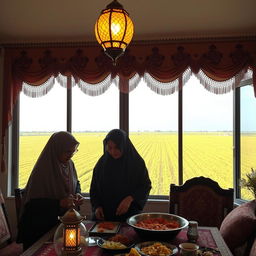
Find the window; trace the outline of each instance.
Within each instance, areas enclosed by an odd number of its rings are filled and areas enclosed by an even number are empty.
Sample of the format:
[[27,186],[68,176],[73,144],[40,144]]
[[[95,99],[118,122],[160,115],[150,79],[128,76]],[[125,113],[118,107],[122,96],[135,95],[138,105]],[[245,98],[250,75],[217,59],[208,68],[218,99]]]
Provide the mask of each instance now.
[[[89,192],[90,182],[93,168],[103,151],[103,147],[102,142],[108,130],[119,127],[118,111],[119,107],[119,90],[113,85],[103,94],[96,97],[89,96],[85,94],[77,87],[72,88],[72,130],[75,137],[80,142],[79,151],[73,158],[75,163],[83,192]],[[19,169],[18,186],[23,187],[26,185],[29,175],[41,152],[52,133],[57,131],[66,130],[67,124],[67,94],[68,90],[56,83],[51,91],[47,94],[39,98],[34,98],[28,97],[22,93],[20,95],[20,113],[19,160]],[[58,98],[58,104],[55,103]]]
[[[32,98],[25,95],[21,92],[20,95],[20,114],[19,119],[20,123],[19,138],[19,165],[18,186],[23,188],[26,184],[32,169],[38,158],[44,146],[52,133],[57,131],[66,130],[66,99],[67,90],[58,84],[56,84],[49,93],[44,96],[37,98]],[[58,99],[58,104],[56,104],[56,99]]]
[[84,94],[78,87],[74,87],[72,91],[72,130],[75,137],[80,143],[78,153],[73,158],[77,171],[81,186],[81,191],[88,193],[90,185],[93,169],[97,161],[103,153],[103,140],[109,130],[119,127],[119,90],[112,84],[109,89],[103,94],[95,97]]
[[[241,143],[241,177],[245,179],[245,174],[250,172],[252,168],[256,169],[256,117],[255,113],[256,107],[256,100],[254,94],[254,90],[252,86],[245,86],[240,89],[241,105],[241,133],[240,137]],[[243,187],[241,190],[241,198],[246,200],[250,200],[254,199],[252,193]]]
[[178,138],[177,134],[178,128],[178,102],[177,93],[165,96],[156,94],[148,88],[144,82],[141,82],[135,90],[130,93],[129,98],[129,134],[132,142],[145,161],[146,165],[148,169],[152,184],[151,195],[168,195],[170,183],[178,183]]
[[187,84],[184,86],[183,93],[183,114],[184,120],[183,127],[184,131],[183,136],[183,177],[185,181],[195,176],[205,176],[217,181],[222,188],[228,188],[233,187],[233,122],[232,118],[233,112],[233,93],[231,92],[226,94],[216,95],[206,90],[203,86],[198,84],[198,80],[194,77],[191,77]]
[[[114,128],[118,128],[120,123],[129,123],[129,134],[131,139],[138,151],[145,160],[153,185],[151,196],[158,196],[163,197],[169,195],[169,185],[173,183],[178,184],[181,170],[184,182],[191,177],[203,175],[218,181],[221,187],[226,188],[233,187],[234,174],[233,157],[233,111],[233,101],[237,100],[239,105],[239,98],[233,98],[233,91],[223,95],[216,95],[207,91],[199,82],[193,75],[183,88],[182,92],[183,98],[181,106],[179,102],[179,93],[163,96],[155,93],[141,81],[136,89],[130,92],[128,100],[123,102],[118,89],[112,84],[104,94],[95,97],[86,95],[76,85],[72,90],[63,88],[56,83],[51,91],[45,96],[38,98],[30,98],[20,93],[20,107],[17,117],[13,123],[15,128],[15,122],[19,121],[20,125],[16,130],[19,134],[17,156],[13,154],[13,163],[15,163],[15,157],[19,159],[18,174],[18,185],[21,187],[25,186],[29,175],[43,147],[51,134],[56,131],[72,128],[72,132],[80,143],[79,151],[73,158],[77,169],[83,192],[88,193],[93,169],[103,150],[102,141],[108,131]],[[241,168],[242,177],[252,167],[255,167],[256,122],[255,115],[256,103],[251,86],[243,86],[241,90]],[[123,113],[118,113],[126,103],[129,108],[129,122]],[[249,193],[242,188],[241,199],[251,199]],[[183,171],[179,165],[179,149],[182,149]],[[179,131],[178,122],[182,119],[183,125],[183,131]],[[183,144],[179,145],[178,135],[183,135]],[[71,104],[67,103],[68,97],[72,97]],[[234,177],[238,185],[238,176]]]

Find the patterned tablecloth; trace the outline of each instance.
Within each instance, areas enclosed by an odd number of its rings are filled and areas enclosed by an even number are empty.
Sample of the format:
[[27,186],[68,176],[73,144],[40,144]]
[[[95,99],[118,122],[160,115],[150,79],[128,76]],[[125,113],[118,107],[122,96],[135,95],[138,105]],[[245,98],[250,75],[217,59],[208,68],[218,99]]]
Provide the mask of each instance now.
[[[199,238],[197,242],[198,245],[206,247],[216,248],[221,251],[222,256],[228,255],[232,255],[228,249],[220,236],[218,229],[216,228],[199,227],[198,231],[199,233]],[[52,241],[48,241],[43,243],[40,248],[36,250],[36,252],[29,255],[34,256],[56,256],[56,255]],[[141,241],[137,234],[132,227],[123,224],[118,233],[124,234],[132,240],[137,242]],[[84,256],[108,256],[110,255],[97,246],[91,246],[86,249]],[[187,242],[187,230],[185,229],[178,234],[176,238],[166,242],[168,242],[178,247],[179,243]],[[86,223],[87,229],[91,228],[92,223]],[[217,240],[219,236],[220,241]],[[213,254],[216,255],[220,255],[220,254]]]

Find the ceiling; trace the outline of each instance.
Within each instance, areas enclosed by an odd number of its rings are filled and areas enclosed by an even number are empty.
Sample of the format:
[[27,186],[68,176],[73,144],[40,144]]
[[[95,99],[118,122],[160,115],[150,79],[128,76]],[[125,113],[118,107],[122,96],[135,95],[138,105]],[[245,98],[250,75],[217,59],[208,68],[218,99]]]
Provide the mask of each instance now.
[[[222,37],[245,36],[256,36],[256,0],[250,0],[153,0],[118,0],[128,12],[135,25],[135,32],[133,40],[148,40],[171,39]],[[32,42],[93,42],[96,40],[94,34],[94,24],[100,13],[112,0],[95,0],[91,1],[85,0],[46,0],[42,1],[30,0],[0,0],[0,44]]]

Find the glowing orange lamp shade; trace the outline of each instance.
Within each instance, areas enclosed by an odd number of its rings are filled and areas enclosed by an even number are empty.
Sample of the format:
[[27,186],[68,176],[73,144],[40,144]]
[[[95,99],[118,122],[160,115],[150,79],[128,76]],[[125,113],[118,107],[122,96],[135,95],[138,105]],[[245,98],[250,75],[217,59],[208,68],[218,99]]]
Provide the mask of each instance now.
[[131,41],[133,36],[134,30],[133,22],[130,18],[128,13],[124,10],[122,5],[115,0],[104,9],[96,22],[95,27],[95,32],[96,38],[99,43],[103,48],[106,54],[112,59],[114,64],[116,64],[116,60],[123,54],[126,48]]
[[64,247],[69,249],[72,250],[77,250],[80,245],[80,228],[79,230],[78,225],[72,225],[66,224],[64,232]]

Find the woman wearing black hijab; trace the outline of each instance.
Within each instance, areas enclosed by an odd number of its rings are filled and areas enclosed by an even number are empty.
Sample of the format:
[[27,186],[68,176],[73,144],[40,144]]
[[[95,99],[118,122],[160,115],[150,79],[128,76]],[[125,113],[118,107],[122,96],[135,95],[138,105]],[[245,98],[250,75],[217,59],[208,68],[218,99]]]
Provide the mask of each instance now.
[[119,129],[114,129],[109,132],[103,142],[104,149],[104,153],[97,163],[93,172],[93,176],[90,188],[90,198],[94,217],[98,220],[125,221],[129,217],[142,211],[148,197],[151,187],[151,183],[146,166],[144,161],[137,151],[124,131]]

